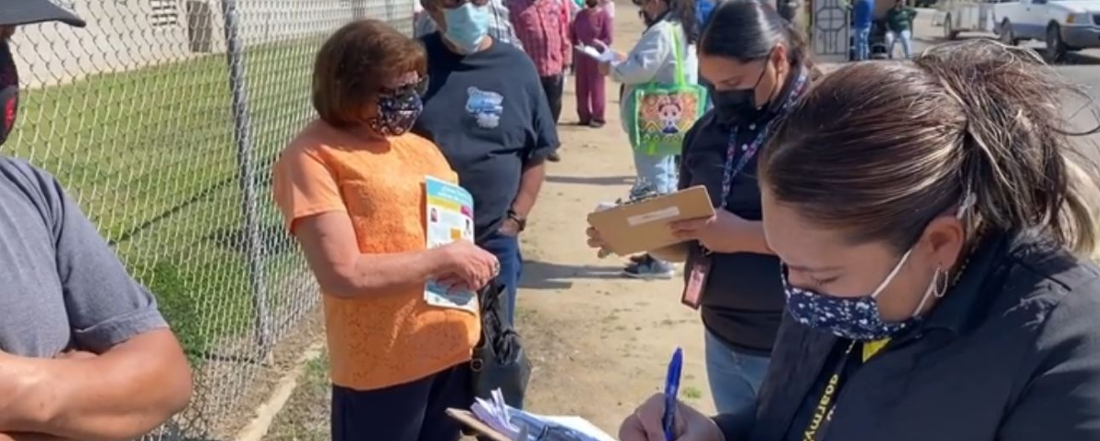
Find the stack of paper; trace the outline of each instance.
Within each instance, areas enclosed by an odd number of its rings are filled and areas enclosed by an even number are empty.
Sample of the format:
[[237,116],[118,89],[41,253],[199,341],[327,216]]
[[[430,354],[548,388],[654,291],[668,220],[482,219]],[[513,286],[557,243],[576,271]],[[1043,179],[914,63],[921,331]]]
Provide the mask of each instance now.
[[614,52],[609,49],[601,50],[595,47],[582,44],[578,44],[575,48],[583,54],[595,59],[600,62],[614,63],[616,61]]
[[520,428],[512,424],[512,408],[505,403],[500,388],[492,392],[491,401],[480,398],[476,398],[471,410],[477,417],[481,421],[493,429],[511,439],[515,440],[520,439]]
[[477,398],[471,409],[477,419],[508,439],[516,441],[615,441],[615,439],[581,417],[542,416],[516,409],[507,405],[498,389],[492,395],[491,400]]

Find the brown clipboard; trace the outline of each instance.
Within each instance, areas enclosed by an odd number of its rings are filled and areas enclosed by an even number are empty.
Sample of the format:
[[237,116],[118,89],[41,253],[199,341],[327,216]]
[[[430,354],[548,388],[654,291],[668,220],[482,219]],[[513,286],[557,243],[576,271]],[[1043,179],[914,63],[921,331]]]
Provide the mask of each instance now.
[[493,441],[515,441],[493,429],[481,421],[471,412],[467,410],[452,408],[445,409],[447,415],[461,423],[461,424],[477,433],[477,435],[487,438]]
[[588,223],[596,230],[607,244],[610,251],[620,256],[649,251],[682,242],[673,235],[668,225],[677,221],[713,216],[715,212],[706,188],[702,186],[695,186],[674,193],[657,197],[639,202],[620,205],[604,210],[588,214]]

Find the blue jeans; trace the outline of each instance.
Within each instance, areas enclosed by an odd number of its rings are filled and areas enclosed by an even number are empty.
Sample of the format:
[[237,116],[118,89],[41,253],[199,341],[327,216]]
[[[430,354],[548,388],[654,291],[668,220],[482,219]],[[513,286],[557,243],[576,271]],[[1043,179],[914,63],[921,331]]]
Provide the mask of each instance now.
[[868,60],[870,57],[870,36],[871,28],[854,28],[854,41],[856,56],[856,60],[859,61]]
[[747,354],[736,350],[727,345],[710,331],[706,331],[705,345],[706,368],[712,396],[719,414],[736,413],[755,404],[761,383],[767,371],[771,358],[767,357]]
[[903,55],[905,59],[912,58],[912,34],[910,30],[903,30],[898,32],[890,31],[886,33],[886,43],[888,47],[888,53],[892,56],[894,52],[894,47],[895,43],[900,42],[902,46]]
[[633,152],[636,171],[639,182],[643,181],[655,187],[658,194],[668,194],[677,191],[678,182],[677,179],[678,172],[674,155],[668,155],[652,156],[640,151],[634,150]]
[[505,304],[505,314],[509,323],[514,323],[514,315],[516,307],[516,303],[518,284],[522,274],[523,261],[519,245],[518,237],[505,235],[500,233],[493,233],[477,245],[497,257],[500,264],[500,272],[496,281],[505,285],[507,298]]

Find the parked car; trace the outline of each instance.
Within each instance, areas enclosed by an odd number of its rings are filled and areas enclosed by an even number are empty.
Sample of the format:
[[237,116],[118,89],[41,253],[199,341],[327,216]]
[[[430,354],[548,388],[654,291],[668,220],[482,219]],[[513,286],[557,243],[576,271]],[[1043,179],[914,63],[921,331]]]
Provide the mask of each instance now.
[[942,26],[944,38],[950,40],[957,38],[961,32],[995,32],[997,0],[940,0],[937,6],[937,11],[933,18],[933,26]]
[[1044,54],[1049,61],[1059,61],[1067,52],[1090,48],[1100,48],[1100,0],[1013,0],[995,4],[995,11],[998,22],[996,32],[1000,40],[1007,44],[1014,45],[1026,40],[1038,40],[1046,43]]

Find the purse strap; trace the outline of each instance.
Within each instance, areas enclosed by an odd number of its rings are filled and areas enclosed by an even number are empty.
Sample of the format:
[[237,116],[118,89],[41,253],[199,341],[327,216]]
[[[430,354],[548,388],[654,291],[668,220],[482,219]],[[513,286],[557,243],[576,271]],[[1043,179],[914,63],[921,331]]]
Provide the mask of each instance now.
[[687,83],[683,65],[683,57],[681,47],[679,40],[679,35],[682,29],[682,25],[677,24],[677,25],[672,26],[672,34],[674,54],[675,75],[674,84],[681,87]]

